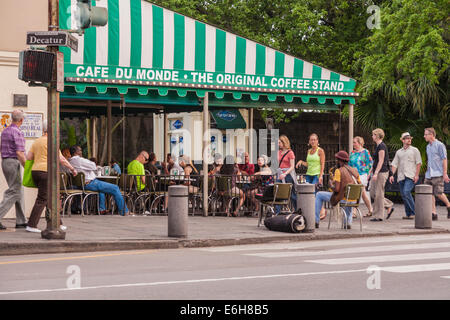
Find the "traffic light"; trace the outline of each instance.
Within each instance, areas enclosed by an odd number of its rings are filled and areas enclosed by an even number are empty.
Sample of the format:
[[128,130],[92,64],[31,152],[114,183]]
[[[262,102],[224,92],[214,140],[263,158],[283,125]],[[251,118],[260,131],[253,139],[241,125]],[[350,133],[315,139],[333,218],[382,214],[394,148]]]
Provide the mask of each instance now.
[[85,29],[94,26],[103,26],[107,24],[108,16],[108,12],[106,8],[92,6],[91,0],[78,0],[77,9],[75,13],[75,17],[77,25],[78,32],[83,33]]
[[26,50],[20,52],[19,57],[19,72],[18,77],[20,80],[46,83],[50,83],[52,79],[54,64],[55,54],[51,52],[39,50]]

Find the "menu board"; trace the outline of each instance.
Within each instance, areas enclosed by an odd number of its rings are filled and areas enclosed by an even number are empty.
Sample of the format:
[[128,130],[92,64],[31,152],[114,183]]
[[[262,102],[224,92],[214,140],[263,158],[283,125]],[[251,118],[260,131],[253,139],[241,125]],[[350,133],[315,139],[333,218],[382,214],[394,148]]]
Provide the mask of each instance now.
[[[38,138],[42,136],[43,113],[31,113],[25,112],[25,117],[23,122],[20,128],[24,134],[24,138]],[[9,126],[12,122],[11,116],[13,112],[0,111],[0,133]]]

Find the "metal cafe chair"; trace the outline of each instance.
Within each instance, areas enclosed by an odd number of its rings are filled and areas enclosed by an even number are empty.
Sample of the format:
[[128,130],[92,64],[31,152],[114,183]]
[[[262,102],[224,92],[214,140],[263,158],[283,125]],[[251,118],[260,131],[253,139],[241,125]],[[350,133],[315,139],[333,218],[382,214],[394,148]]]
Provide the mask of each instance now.
[[73,198],[79,196],[81,200],[83,196],[83,193],[81,189],[75,189],[71,188],[72,184],[70,177],[67,173],[63,172],[60,172],[60,194],[62,210],[62,216],[65,216],[66,209],[68,211],[68,215],[71,216],[71,207]]
[[[122,173],[119,178],[118,187],[119,185],[120,192],[123,198],[125,203],[129,210],[133,210],[134,208],[134,197],[136,196],[136,192],[134,186],[135,186],[134,182],[135,182],[134,176]],[[114,213],[114,209],[118,211],[119,211],[115,203],[114,198],[111,198],[113,211]]]
[[222,202],[225,206],[227,214],[227,218],[230,214],[230,212],[232,204],[236,198],[239,203],[239,194],[234,194],[232,191],[232,177],[230,176],[217,176],[215,185],[217,189],[217,194],[218,198],[217,200]]
[[275,206],[280,205],[281,209],[280,213],[293,213],[290,204],[291,192],[292,188],[292,184],[288,183],[275,183],[273,187],[273,198],[265,200],[264,199],[260,201],[261,207],[258,213],[258,227],[260,226],[264,215],[269,210],[271,211],[272,215],[275,214]]
[[82,193],[81,210],[81,215],[84,216],[84,211],[86,200],[88,200],[90,196],[96,196],[97,202],[96,200],[96,205],[97,213],[100,214],[99,207],[99,193],[94,191],[85,190],[85,175],[83,172],[79,172],[76,176],[71,175],[71,178],[73,185],[81,189]]
[[149,204],[149,210],[150,214],[157,213],[162,213],[166,214],[166,211],[164,210],[165,198],[167,195],[170,178],[169,176],[151,176],[149,185],[150,189],[150,195],[146,198],[146,202],[145,207]]
[[136,179],[136,184],[135,185],[136,187],[134,191],[135,195],[133,202],[132,212],[136,214],[139,213],[145,214],[147,206],[146,207],[147,200],[151,195],[152,194],[151,189],[151,181],[152,177],[150,173],[149,175],[145,175],[145,186],[142,190],[138,190],[138,184],[139,186],[141,182],[140,180],[142,176],[134,176]]
[[[339,214],[345,215],[346,214],[344,210],[346,208],[354,208],[359,216],[360,224],[360,231],[362,231],[362,214],[359,208],[359,206],[363,185],[359,184],[347,184],[344,194],[344,200],[340,201],[337,205],[333,207],[330,213],[329,221],[328,225],[328,229],[330,228],[332,216],[334,213],[336,216],[339,220]],[[342,219],[342,227],[344,227],[344,219]]]

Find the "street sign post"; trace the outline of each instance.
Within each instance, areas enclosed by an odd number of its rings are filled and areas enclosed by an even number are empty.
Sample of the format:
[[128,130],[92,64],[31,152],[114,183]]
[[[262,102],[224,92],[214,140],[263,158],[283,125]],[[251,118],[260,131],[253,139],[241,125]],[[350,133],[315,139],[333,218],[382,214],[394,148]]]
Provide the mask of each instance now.
[[56,69],[57,73],[56,90],[59,92],[64,92],[64,56],[63,52],[59,51],[56,53],[57,61],[57,67]]
[[78,48],[78,40],[73,36],[69,33],[65,31],[39,31],[35,32],[27,32],[27,37],[26,44],[29,45],[57,46],[64,46],[68,47],[77,52]]

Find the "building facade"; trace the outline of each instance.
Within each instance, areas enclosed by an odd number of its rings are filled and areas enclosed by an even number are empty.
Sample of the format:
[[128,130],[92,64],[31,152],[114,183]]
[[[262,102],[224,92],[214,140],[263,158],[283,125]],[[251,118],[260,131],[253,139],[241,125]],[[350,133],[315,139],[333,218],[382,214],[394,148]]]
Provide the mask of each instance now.
[[[16,109],[20,109],[24,111],[26,116],[25,124],[22,129],[26,137],[26,151],[28,151],[35,139],[41,136],[41,127],[43,119],[47,119],[47,90],[42,87],[30,87],[24,82],[18,79],[19,52],[27,48],[26,41],[26,31],[45,31],[48,27],[48,9],[46,0],[23,0],[19,1],[11,0],[1,0],[0,5],[1,18],[0,23],[0,111],[2,130],[10,123],[10,118],[9,114]],[[25,188],[25,211],[27,216],[29,216],[37,194],[37,189]],[[3,197],[3,193],[8,187],[3,174],[0,174],[0,196]],[[6,216],[6,218],[15,217],[14,206]]]

